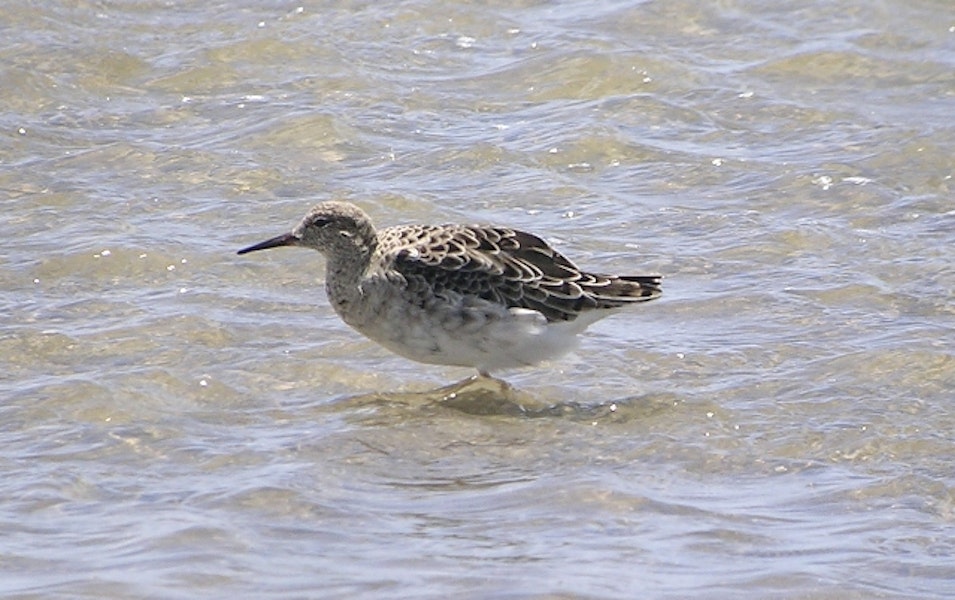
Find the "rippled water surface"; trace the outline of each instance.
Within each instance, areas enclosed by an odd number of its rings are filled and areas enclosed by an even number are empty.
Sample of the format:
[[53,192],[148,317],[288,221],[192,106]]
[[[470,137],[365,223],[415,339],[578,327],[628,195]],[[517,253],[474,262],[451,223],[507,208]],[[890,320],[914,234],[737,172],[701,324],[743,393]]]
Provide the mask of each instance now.
[[[955,595],[955,198],[955,9],[949,0],[492,2],[44,2],[0,4],[0,202],[0,308],[0,594],[7,598],[201,597],[570,598],[949,598]],[[547,366],[501,374],[513,386],[432,392],[471,375],[464,369],[417,365],[387,353],[342,325],[325,301],[323,261],[316,252],[281,250],[238,257],[234,250],[289,229],[316,199],[355,200],[381,224],[460,221],[501,223],[541,233],[577,262],[601,271],[665,274],[664,298],[594,325],[577,353]]]

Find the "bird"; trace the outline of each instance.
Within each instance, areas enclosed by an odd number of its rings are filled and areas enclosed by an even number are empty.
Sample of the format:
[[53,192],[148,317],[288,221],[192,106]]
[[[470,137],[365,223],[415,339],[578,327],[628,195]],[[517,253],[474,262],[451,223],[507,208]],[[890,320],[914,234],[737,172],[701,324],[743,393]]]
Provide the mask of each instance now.
[[421,363],[475,368],[482,377],[491,377],[491,372],[534,365],[560,357],[576,348],[579,334],[596,321],[628,306],[660,298],[662,276],[653,274],[628,276],[600,274],[582,270],[537,235],[503,226],[450,224],[438,225],[412,224],[376,229],[367,213],[352,202],[333,200],[317,203],[293,230],[237,251],[239,255],[272,248],[291,246],[315,249],[324,254],[326,265],[325,288],[331,306],[346,324],[394,353]]

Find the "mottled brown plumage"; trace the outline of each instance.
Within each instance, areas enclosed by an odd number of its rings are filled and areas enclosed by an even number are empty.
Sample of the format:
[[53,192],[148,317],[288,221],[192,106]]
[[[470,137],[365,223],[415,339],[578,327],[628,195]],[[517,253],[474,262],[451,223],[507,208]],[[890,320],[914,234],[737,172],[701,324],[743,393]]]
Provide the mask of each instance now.
[[623,307],[630,303],[650,300],[660,295],[660,276],[625,277],[588,273],[583,271],[537,236],[508,228],[471,225],[444,225],[440,226],[401,226],[384,229],[379,233],[380,247],[387,248],[381,257],[407,279],[417,278],[436,295],[470,294],[508,307],[524,308],[540,312],[549,322],[574,320],[582,311]]
[[626,305],[655,299],[661,294],[660,275],[623,276],[603,275],[583,271],[537,236],[510,228],[472,225],[407,225],[375,230],[369,217],[355,205],[344,202],[325,202],[315,206],[293,231],[241,250],[239,254],[280,246],[303,246],[320,250],[327,258],[326,290],[333,307],[347,324],[396,353],[421,362],[470,366],[487,375],[488,370],[533,364],[569,352],[575,345],[575,338],[586,326]]

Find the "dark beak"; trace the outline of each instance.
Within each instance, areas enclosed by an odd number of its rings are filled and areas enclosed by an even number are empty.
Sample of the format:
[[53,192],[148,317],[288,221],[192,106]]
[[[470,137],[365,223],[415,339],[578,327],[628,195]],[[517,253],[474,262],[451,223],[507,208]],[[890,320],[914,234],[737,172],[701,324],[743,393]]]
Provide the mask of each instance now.
[[240,250],[236,253],[240,255],[255,251],[284,246],[289,246],[296,245],[298,240],[292,233],[286,233]]

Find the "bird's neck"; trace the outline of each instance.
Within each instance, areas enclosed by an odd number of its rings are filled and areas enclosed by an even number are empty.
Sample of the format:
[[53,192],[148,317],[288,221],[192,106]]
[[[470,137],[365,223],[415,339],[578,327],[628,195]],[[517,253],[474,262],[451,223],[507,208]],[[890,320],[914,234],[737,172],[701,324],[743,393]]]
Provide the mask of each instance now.
[[364,244],[349,252],[327,256],[326,277],[326,291],[330,302],[338,313],[347,321],[346,315],[361,301],[361,283],[367,273],[374,251],[374,244]]

